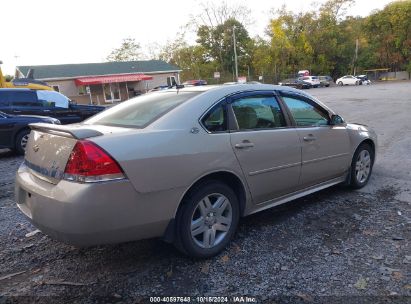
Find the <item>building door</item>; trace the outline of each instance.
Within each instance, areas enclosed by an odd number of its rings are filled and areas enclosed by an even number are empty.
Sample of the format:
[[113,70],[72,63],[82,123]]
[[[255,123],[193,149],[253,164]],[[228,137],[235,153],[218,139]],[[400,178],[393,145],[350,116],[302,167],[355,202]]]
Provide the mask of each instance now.
[[120,87],[119,83],[110,83],[106,84],[103,84],[103,90],[104,94],[105,102],[111,102],[111,103],[115,101],[121,101],[120,88]]

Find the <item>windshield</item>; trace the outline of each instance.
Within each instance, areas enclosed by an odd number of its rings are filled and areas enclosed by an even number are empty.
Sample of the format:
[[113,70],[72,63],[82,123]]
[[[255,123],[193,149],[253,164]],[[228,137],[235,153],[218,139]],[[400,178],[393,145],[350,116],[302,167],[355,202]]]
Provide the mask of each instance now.
[[51,102],[55,104],[55,107],[66,108],[66,110],[69,106],[69,99],[65,96],[57,92],[53,91],[44,91],[40,90],[36,92],[39,100],[45,100],[43,101]]
[[169,111],[191,98],[201,93],[202,92],[193,92],[159,91],[136,97],[113,107],[102,112],[85,121],[85,124],[106,125],[113,126],[126,127],[143,128],[150,124]]

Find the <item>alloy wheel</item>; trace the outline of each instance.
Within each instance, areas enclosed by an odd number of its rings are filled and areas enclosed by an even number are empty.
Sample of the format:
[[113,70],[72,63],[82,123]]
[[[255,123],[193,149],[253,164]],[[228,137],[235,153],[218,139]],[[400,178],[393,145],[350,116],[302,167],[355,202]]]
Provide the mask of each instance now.
[[23,150],[27,149],[26,148],[29,137],[29,134],[24,135],[21,139],[20,144],[20,145]]
[[371,170],[371,156],[368,150],[362,150],[359,154],[356,163],[355,168],[355,172],[356,178],[359,183],[363,183],[367,180]]
[[196,208],[195,208],[191,218],[191,236],[193,241],[201,248],[213,248],[222,242],[230,229],[233,219],[232,205],[227,197],[219,193],[214,193],[206,196],[198,202]]

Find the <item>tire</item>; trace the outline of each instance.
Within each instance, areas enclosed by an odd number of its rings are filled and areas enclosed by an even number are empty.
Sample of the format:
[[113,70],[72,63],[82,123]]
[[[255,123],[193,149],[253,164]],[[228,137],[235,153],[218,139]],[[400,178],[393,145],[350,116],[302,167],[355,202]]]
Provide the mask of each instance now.
[[354,154],[351,165],[350,180],[349,184],[351,188],[355,189],[359,189],[365,186],[368,182],[371,175],[374,162],[374,151],[370,145],[366,143],[364,143],[359,146]]
[[15,149],[16,153],[20,155],[24,155],[25,151],[25,147],[27,143],[28,137],[30,133],[31,130],[27,129],[24,129],[17,134],[15,138]]
[[341,81],[339,82],[338,83],[339,86],[343,86],[343,82]]
[[197,258],[209,258],[221,252],[228,244],[232,238],[238,225],[239,217],[239,205],[237,197],[233,190],[224,183],[217,181],[208,181],[198,185],[190,191],[184,200],[176,218],[176,235],[175,246],[186,255]]

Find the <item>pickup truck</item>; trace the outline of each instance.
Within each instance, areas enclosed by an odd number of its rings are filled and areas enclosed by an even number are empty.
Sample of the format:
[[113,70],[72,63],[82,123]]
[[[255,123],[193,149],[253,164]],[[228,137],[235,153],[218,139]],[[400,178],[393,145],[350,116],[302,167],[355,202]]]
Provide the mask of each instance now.
[[104,110],[106,107],[101,106],[77,105],[65,96],[55,91],[22,89],[0,89],[0,111],[8,114],[27,115],[36,115],[53,117],[59,120],[63,124],[67,124],[80,122]]

